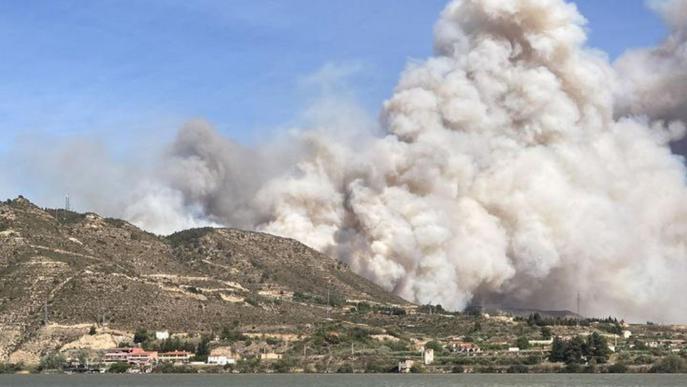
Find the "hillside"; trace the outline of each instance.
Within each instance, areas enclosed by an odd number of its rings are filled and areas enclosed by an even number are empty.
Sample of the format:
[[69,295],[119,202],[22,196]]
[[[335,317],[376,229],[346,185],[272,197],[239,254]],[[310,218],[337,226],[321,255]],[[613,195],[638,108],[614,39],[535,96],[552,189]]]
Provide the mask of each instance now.
[[212,331],[234,322],[246,325],[304,324],[323,319],[327,314],[327,298],[332,305],[342,304],[347,300],[364,300],[370,303],[402,305],[408,304],[354,273],[344,264],[321,254],[296,241],[266,234],[232,229],[196,229],[161,237],[143,231],[125,221],[104,218],[95,214],[41,209],[23,197],[0,204],[0,333],[0,358],[5,358],[15,351],[37,345],[35,339],[44,322],[46,310],[49,323],[56,326],[76,326],[105,325],[111,329],[131,332],[137,328],[164,329],[179,332]]

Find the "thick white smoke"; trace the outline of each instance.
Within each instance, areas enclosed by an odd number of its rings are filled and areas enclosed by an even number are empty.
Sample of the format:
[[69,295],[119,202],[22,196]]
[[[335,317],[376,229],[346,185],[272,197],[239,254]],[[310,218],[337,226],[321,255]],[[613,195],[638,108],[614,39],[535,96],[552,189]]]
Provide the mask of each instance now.
[[[373,133],[364,120],[332,119],[330,114],[319,115],[318,130],[302,131],[269,145],[248,150],[218,135],[204,122],[194,122],[183,128],[153,175],[143,177],[123,215],[150,230],[166,231],[208,223],[257,229],[294,238],[350,263],[355,270],[408,300],[462,309],[475,297],[508,305],[572,310],[579,291],[586,315],[612,315],[632,319],[687,320],[687,300],[672,296],[687,290],[687,187],[684,161],[670,152],[669,143],[684,133],[685,105],[687,0],[657,2],[673,31],[662,47],[630,52],[611,67],[604,54],[585,48],[584,19],[572,4],[559,0],[454,0],[445,8],[435,28],[435,56],[407,68],[382,113],[383,134]],[[325,110],[342,110],[340,117],[355,116],[355,109],[329,101]]]
[[682,279],[687,272],[687,194],[684,164],[668,150],[669,131],[680,132],[680,124],[649,126],[644,119],[614,118],[615,73],[601,54],[584,49],[584,20],[572,5],[559,0],[466,0],[449,3],[436,26],[436,56],[405,71],[394,94],[383,107],[387,136],[355,149],[341,148],[322,138],[313,157],[299,164],[298,174],[277,179],[262,188],[257,198],[273,219],[258,226],[266,231],[298,238],[320,250],[336,253],[360,272],[409,300],[438,303],[456,309],[462,308],[476,295],[506,303],[543,307],[573,307],[576,293],[582,293],[586,313],[601,315],[611,313],[627,317],[684,318],[684,306],[667,296],[685,288]]
[[[654,120],[661,120],[665,121],[680,120],[687,123],[687,51],[687,0],[655,0],[649,3],[663,18],[670,29],[670,35],[659,47],[632,50],[624,54],[615,64],[621,82],[616,94],[617,114],[645,115]],[[679,154],[687,155],[687,140],[674,144],[675,149]],[[682,128],[675,126],[671,136],[678,140],[685,135]]]

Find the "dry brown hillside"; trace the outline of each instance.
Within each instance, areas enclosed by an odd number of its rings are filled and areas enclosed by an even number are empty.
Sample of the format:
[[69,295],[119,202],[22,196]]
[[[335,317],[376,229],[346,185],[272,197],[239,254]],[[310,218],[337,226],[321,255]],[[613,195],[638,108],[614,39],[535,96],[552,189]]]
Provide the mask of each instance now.
[[163,238],[143,231],[124,221],[104,218],[95,214],[82,214],[60,210],[44,210],[21,197],[0,204],[0,349],[0,359],[30,342],[44,322],[45,309],[51,324],[65,325],[106,323],[110,328],[131,331],[139,327],[180,331],[199,331],[215,329],[237,321],[243,324],[299,324],[318,320],[325,316],[327,295],[332,303],[353,299],[394,304],[406,303],[352,272],[346,265],[321,254],[296,241],[265,234],[231,229],[193,229]]

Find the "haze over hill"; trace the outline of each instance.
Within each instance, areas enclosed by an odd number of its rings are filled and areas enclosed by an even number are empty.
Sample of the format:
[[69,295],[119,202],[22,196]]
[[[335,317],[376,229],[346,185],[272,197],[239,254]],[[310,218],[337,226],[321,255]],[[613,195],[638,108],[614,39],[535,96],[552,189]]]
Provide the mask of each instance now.
[[[148,230],[161,233],[203,225],[223,225],[263,231],[300,240],[308,246],[346,262],[353,270],[407,300],[462,309],[476,296],[496,302],[542,309],[574,309],[578,293],[590,315],[610,314],[636,320],[684,321],[687,317],[687,301],[666,296],[687,291],[687,190],[684,160],[671,153],[670,147],[685,136],[684,111],[687,82],[686,35],[687,0],[669,0],[656,3],[672,33],[660,47],[631,52],[612,65],[603,54],[585,47],[585,22],[572,3],[561,0],[456,0],[449,3],[435,26],[435,57],[409,65],[382,111],[382,130],[357,116],[354,106],[330,99],[315,114],[315,127],[248,149],[221,136],[205,121],[193,121],[183,128],[154,168],[112,163],[97,155],[78,164],[90,166],[81,176],[72,176],[72,186],[87,201]],[[93,185],[98,180],[107,180],[103,187]]]

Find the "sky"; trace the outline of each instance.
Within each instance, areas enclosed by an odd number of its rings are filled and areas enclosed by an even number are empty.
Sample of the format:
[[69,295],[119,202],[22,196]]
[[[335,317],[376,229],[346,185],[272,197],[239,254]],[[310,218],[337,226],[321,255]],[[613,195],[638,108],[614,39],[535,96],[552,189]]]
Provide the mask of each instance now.
[[[117,153],[140,145],[142,136],[147,141],[166,141],[190,118],[204,118],[214,124],[221,132],[244,144],[259,142],[276,132],[299,124],[308,105],[323,93],[322,84],[308,80],[333,78],[343,82],[345,90],[372,116],[376,116],[382,102],[390,95],[402,69],[409,60],[426,58],[432,51],[432,27],[446,0],[263,0],[201,1],[166,0],[20,1],[0,0],[0,157],[11,151],[16,142],[84,136],[96,137]],[[578,8],[589,19],[590,45],[607,52],[612,59],[629,48],[654,45],[666,32],[659,19],[645,7],[644,0],[577,0]]]

